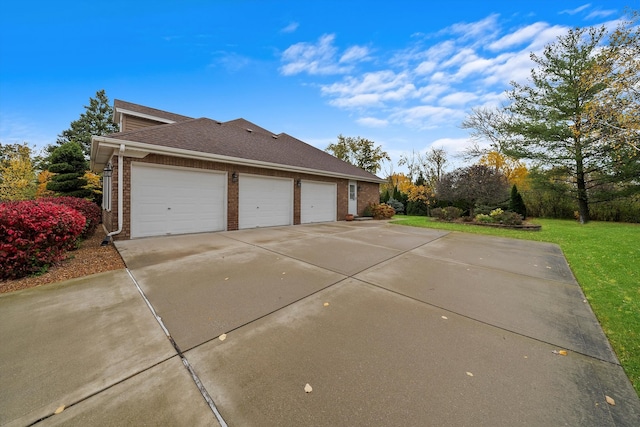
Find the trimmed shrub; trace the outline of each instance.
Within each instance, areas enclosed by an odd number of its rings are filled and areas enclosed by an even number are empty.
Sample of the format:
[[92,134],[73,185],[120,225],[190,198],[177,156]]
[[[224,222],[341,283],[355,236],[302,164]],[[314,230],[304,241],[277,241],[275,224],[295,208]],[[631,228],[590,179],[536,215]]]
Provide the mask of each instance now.
[[379,204],[375,205],[372,205],[371,208],[374,219],[387,219],[392,218],[395,214],[395,209],[387,204]]
[[63,196],[59,197],[54,197],[39,199],[40,201],[44,201],[66,206],[76,210],[86,218],[86,223],[80,237],[85,238],[91,236],[95,231],[101,220],[101,209],[93,202],[87,199],[67,196]]
[[484,214],[477,214],[475,217],[475,221],[481,223],[494,223],[495,221],[494,217]]
[[521,215],[521,214],[514,212],[506,212],[502,215],[501,222],[502,223],[506,225],[520,225],[523,223],[523,219]]
[[0,266],[0,280],[18,278],[42,271],[53,263],[62,259],[66,251],[75,248],[77,239],[86,225],[86,218],[76,210],[63,205],[40,201],[0,202]]
[[432,216],[444,221],[453,221],[461,217],[462,211],[460,208],[455,207],[451,206],[448,206],[444,208],[436,208],[432,210]]

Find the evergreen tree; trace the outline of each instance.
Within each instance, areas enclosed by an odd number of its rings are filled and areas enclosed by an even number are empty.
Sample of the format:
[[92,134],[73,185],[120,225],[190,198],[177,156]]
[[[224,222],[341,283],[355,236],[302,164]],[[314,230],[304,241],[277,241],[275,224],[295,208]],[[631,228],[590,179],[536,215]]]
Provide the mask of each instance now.
[[84,188],[87,184],[87,180],[83,178],[87,165],[81,145],[76,142],[69,142],[60,146],[53,151],[50,157],[51,164],[48,171],[56,174],[46,186],[46,189],[54,192],[59,195],[78,197],[85,198],[90,196],[92,191]]
[[525,219],[527,213],[525,204],[521,195],[518,190],[515,184],[512,187],[510,196],[509,209],[511,211],[520,214]]
[[[80,118],[70,123],[70,128],[62,132],[58,137],[57,144],[61,145],[72,141],[80,144],[85,156],[89,156],[91,148],[91,137],[94,135],[107,135],[118,131],[118,125],[113,122],[113,110],[106,95],[105,90],[96,91],[96,98],[90,98],[88,106],[85,106],[85,112],[81,114]],[[50,152],[57,148],[54,146],[49,148]]]
[[[494,113],[486,110],[477,110],[463,123],[463,127],[474,130],[473,137],[483,137],[492,142],[496,151],[518,159],[531,159],[535,164],[564,171],[573,189],[581,224],[590,220],[589,204],[631,195],[640,192],[640,186],[636,178],[640,175],[639,153],[632,143],[622,143],[625,136],[628,142],[638,125],[637,102],[626,97],[629,91],[616,91],[616,84],[623,77],[616,77],[618,68],[608,66],[628,50],[602,48],[609,35],[606,28],[597,28],[576,28],[546,47],[542,55],[530,55],[538,67],[531,72],[530,85],[512,83],[513,89],[509,93],[510,104]],[[603,106],[624,105],[619,112],[623,117],[612,117]],[[629,75],[637,76],[640,61],[627,61],[623,67],[633,67]],[[638,33],[626,31],[627,43],[638,43]],[[614,95],[618,96],[616,103],[611,99]],[[625,131],[613,132],[617,127]]]

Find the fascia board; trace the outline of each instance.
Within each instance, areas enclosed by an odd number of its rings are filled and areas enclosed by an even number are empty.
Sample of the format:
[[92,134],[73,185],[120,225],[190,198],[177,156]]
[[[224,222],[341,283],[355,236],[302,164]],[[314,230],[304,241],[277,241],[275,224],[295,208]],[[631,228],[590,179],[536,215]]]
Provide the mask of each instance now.
[[257,167],[276,170],[303,173],[321,176],[362,181],[367,182],[383,183],[387,181],[380,179],[371,179],[358,176],[314,169],[273,163],[255,160],[240,158],[209,153],[199,152],[171,147],[161,146],[133,141],[128,141],[101,136],[102,137],[94,137],[100,146],[110,151],[119,148],[121,144],[125,144],[125,151],[124,156],[142,158],[149,154],[154,154],[171,156],[201,160],[205,160],[244,166]]
[[147,114],[121,108],[116,108],[117,113],[129,115],[160,122],[169,124],[176,123],[176,121]]

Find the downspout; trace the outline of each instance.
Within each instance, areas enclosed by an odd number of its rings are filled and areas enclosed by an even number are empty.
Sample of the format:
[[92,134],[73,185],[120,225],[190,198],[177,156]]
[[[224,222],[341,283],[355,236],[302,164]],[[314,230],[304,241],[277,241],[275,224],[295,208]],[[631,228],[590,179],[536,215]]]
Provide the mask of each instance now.
[[107,245],[112,240],[112,236],[116,235],[122,232],[123,226],[123,185],[124,179],[123,175],[124,173],[123,156],[125,151],[125,144],[120,144],[118,155],[118,229],[107,234],[105,238],[101,244],[103,246]]

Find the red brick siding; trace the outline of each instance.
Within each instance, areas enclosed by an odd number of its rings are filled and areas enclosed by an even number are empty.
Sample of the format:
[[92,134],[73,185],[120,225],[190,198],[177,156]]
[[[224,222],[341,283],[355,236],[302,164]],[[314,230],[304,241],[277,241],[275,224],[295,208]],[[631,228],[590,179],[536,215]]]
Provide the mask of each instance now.
[[[238,175],[249,174],[293,179],[294,191],[294,225],[300,224],[301,212],[301,192],[297,184],[297,179],[337,183],[337,220],[343,220],[348,210],[348,180],[298,173],[245,166],[240,166],[210,161],[173,157],[152,154],[142,159],[124,158],[124,212],[123,231],[113,239],[122,240],[130,238],[131,174],[131,162],[135,162],[221,171],[228,172],[227,209],[227,230],[238,230],[238,224],[239,184],[233,182],[232,176],[235,171]],[[378,191],[378,184],[359,182],[362,194],[358,193],[358,211],[360,214],[370,201],[377,202],[379,198]],[[117,158],[114,157],[113,190],[111,221],[111,230],[117,229]],[[109,215],[103,214],[103,219],[108,219]]]
[[365,208],[370,204],[375,204],[379,203],[380,199],[380,195],[379,184],[375,183],[365,182],[358,182],[358,189],[357,193],[358,205],[358,215],[362,215]]

